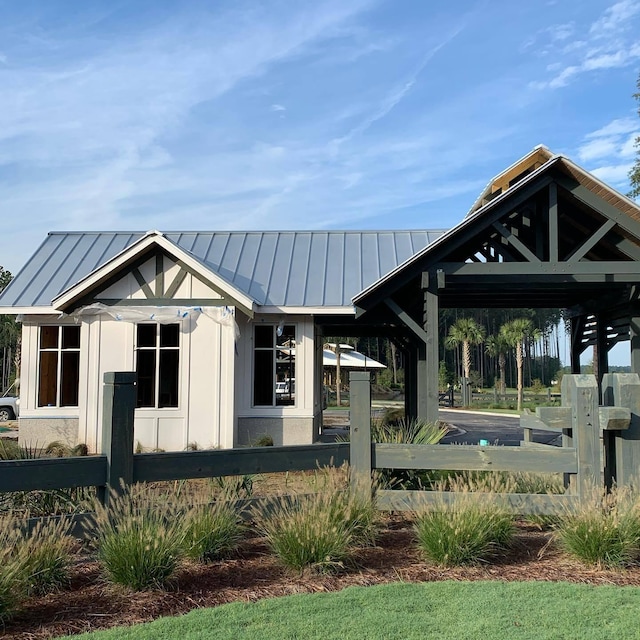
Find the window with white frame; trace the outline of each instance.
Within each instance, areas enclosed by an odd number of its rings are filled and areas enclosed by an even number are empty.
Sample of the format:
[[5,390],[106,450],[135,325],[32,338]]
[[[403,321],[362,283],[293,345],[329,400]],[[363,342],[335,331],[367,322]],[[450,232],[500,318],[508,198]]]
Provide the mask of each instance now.
[[79,394],[80,343],[80,326],[71,325],[69,326],[41,326],[39,335],[38,372],[38,407],[77,407]]
[[137,324],[136,329],[136,361],[137,383],[137,408],[176,408],[179,404],[179,362],[180,324]]
[[253,364],[253,406],[283,406],[295,404],[295,380],[296,330],[295,325],[284,325],[258,324],[254,327]]

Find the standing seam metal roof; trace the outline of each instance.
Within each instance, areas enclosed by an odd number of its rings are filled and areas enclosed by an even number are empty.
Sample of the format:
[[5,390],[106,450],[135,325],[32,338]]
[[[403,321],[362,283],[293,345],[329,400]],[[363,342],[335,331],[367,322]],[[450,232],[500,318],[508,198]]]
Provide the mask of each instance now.
[[[352,306],[352,298],[440,237],[446,230],[414,230],[410,231],[319,231],[167,232],[165,237],[202,263],[204,267],[224,278],[262,306],[305,307]],[[51,232],[0,297],[0,307],[49,307],[54,298],[144,236],[144,232]]]

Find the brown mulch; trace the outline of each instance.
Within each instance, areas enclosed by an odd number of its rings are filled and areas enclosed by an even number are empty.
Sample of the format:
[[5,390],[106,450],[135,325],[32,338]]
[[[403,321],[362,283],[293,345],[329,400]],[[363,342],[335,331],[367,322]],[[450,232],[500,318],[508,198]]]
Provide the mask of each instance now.
[[355,566],[335,575],[294,574],[280,567],[259,538],[246,538],[237,557],[208,565],[184,565],[170,590],[135,593],[107,584],[101,577],[97,563],[88,558],[77,562],[70,589],[28,601],[18,615],[0,633],[1,637],[29,639],[45,638],[149,621],[161,616],[177,615],[199,607],[210,607],[235,601],[250,602],[265,598],[294,594],[336,591],[352,585],[366,586],[397,581],[418,582],[447,580],[566,581],[579,583],[640,586],[640,568],[613,571],[586,567],[569,559],[549,543],[549,534],[520,523],[515,545],[508,553],[489,564],[474,567],[446,569],[427,564],[416,551],[410,522],[399,516],[389,517],[376,547],[363,549],[358,554]]

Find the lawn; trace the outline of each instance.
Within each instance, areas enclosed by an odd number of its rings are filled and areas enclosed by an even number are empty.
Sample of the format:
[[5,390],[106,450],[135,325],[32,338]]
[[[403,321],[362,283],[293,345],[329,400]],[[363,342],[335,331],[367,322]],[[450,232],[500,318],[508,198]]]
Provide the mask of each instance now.
[[168,639],[194,640],[214,637],[218,640],[303,640],[403,639],[474,640],[567,639],[594,640],[639,638],[638,613],[640,606],[640,587],[596,586],[546,582],[446,582],[414,584],[398,583],[368,587],[351,587],[338,592],[273,598],[251,603],[234,603],[208,609],[195,610],[181,617],[163,618],[147,624],[92,633],[73,637],[100,640],[159,640]]

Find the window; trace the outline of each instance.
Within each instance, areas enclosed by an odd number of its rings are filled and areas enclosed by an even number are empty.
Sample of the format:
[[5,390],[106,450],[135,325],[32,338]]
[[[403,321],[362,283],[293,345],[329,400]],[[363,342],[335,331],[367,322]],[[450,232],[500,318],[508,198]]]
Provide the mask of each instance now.
[[165,408],[178,407],[179,365],[179,346],[180,324],[161,325],[155,324],[138,324],[136,328],[136,361],[137,383],[137,407],[146,408]]
[[296,338],[294,325],[261,325],[254,326],[253,406],[279,406],[295,404],[295,356]]
[[80,354],[80,326],[73,326],[44,326],[40,327],[39,350],[38,407],[78,407],[79,372]]

